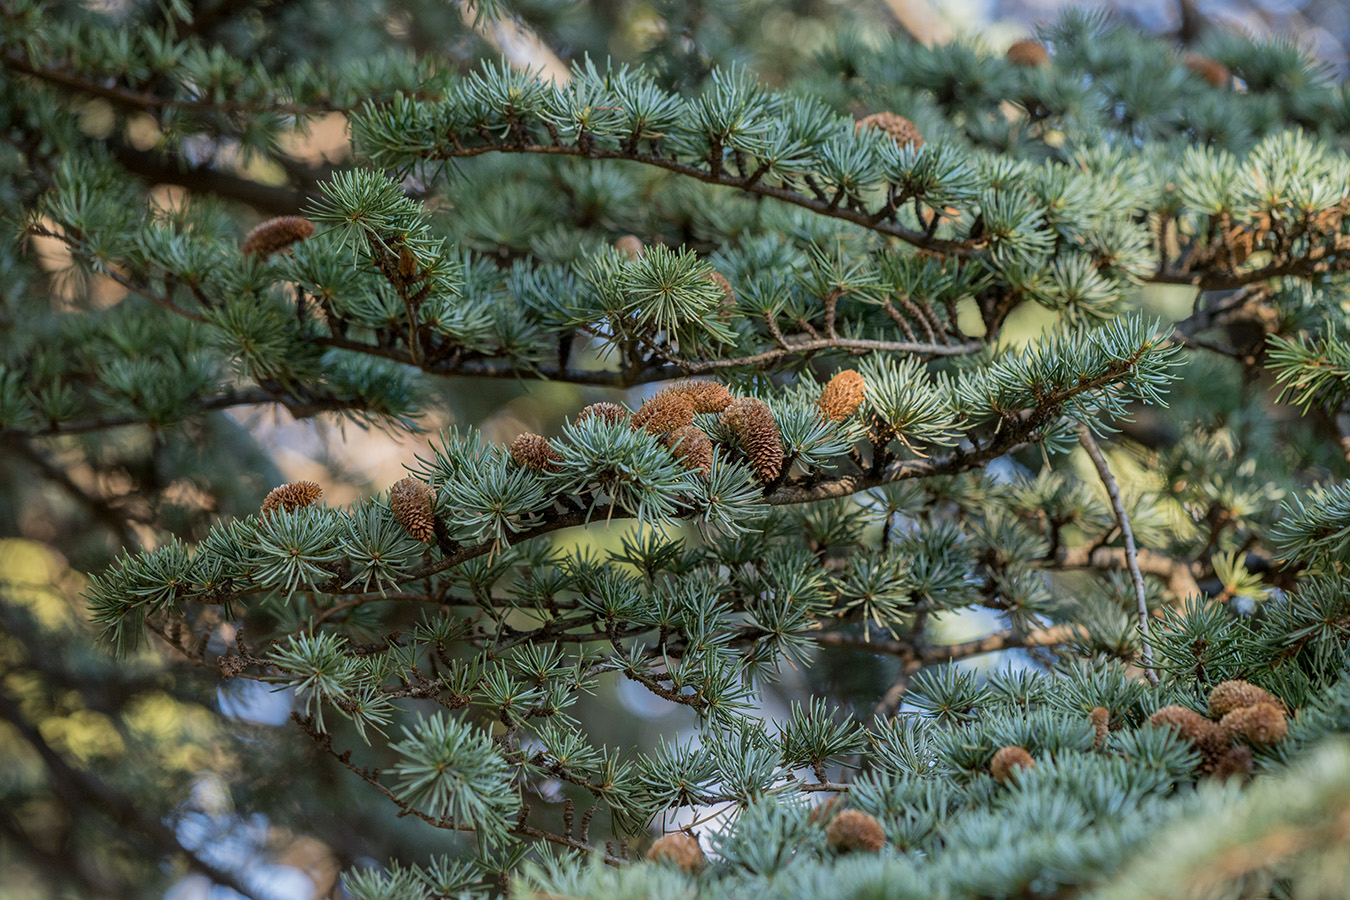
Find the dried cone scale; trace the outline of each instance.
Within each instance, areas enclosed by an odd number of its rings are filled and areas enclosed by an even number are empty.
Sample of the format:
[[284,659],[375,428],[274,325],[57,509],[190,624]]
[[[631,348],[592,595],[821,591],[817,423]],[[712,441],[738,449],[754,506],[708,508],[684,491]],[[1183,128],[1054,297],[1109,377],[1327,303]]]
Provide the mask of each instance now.
[[405,477],[392,487],[390,493],[390,509],[396,520],[407,534],[416,540],[426,543],[435,542],[435,519],[433,509],[434,491],[430,486],[413,477]]
[[687,469],[700,471],[706,476],[710,474],[713,457],[713,445],[708,435],[696,426],[688,425],[676,429],[668,433],[664,439],[665,444]]
[[654,842],[647,852],[646,858],[650,861],[671,863],[683,871],[693,873],[701,871],[706,862],[706,857],[696,838],[684,833],[677,832],[663,836]]
[[838,852],[877,852],[885,845],[886,839],[884,828],[877,819],[866,813],[855,810],[845,810],[833,818],[827,827],[826,836],[828,844]]
[[562,458],[543,436],[526,432],[518,436],[512,443],[509,449],[511,457],[519,466],[537,471],[557,471],[557,464]]
[[865,396],[865,383],[861,375],[853,370],[844,370],[835,374],[823,388],[817,404],[822,418],[829,422],[840,422],[852,415],[861,405]]
[[771,411],[763,402],[753,398],[741,398],[732,402],[721,415],[721,422],[735,432],[746,455],[760,480],[765,483],[773,482],[781,472],[784,456],[780,435]]
[[866,128],[873,128],[885,132],[901,147],[913,146],[918,147],[923,146],[924,140],[920,131],[909,119],[891,112],[880,112],[864,117],[855,124],[855,131],[861,131]]
[[1001,783],[1007,783],[1019,770],[1036,768],[1036,763],[1027,750],[1019,746],[1006,746],[999,749],[994,755],[990,763],[990,771],[992,776]]
[[246,235],[242,248],[245,256],[258,255],[264,260],[295,243],[312,237],[315,233],[315,226],[309,220],[299,216],[280,216],[265,221],[256,226]]
[[261,513],[265,517],[275,510],[282,509],[286,512],[292,512],[313,505],[322,495],[323,491],[317,483],[307,481],[282,484],[270,491],[265,497],[261,507]]

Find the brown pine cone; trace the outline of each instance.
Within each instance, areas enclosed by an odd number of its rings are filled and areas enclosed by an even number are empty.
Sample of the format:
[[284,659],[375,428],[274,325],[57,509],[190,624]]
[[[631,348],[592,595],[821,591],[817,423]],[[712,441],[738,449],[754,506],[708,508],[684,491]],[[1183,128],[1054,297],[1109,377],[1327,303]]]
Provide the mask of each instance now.
[[1044,45],[1035,40],[1025,39],[1016,42],[1009,47],[1006,53],[1006,59],[1014,65],[1031,68],[1048,65],[1050,60],[1048,52]]
[[614,242],[614,248],[625,254],[630,259],[637,259],[645,252],[645,246],[642,240],[635,235],[629,234],[621,237]]
[[688,470],[700,470],[705,477],[710,474],[713,457],[713,445],[708,435],[695,425],[687,425],[673,430],[664,437],[663,442]]
[[1103,707],[1095,707],[1090,712],[1090,719],[1093,725],[1095,734],[1094,743],[1094,750],[1100,750],[1105,747],[1109,736],[1109,711]]
[[242,246],[243,254],[247,256],[256,254],[261,256],[264,260],[295,243],[312,237],[315,233],[315,226],[309,220],[299,216],[281,216],[264,221],[248,232]]
[[1208,705],[1210,716],[1220,719],[1232,711],[1263,703],[1283,708],[1282,702],[1272,694],[1244,680],[1229,680],[1216,685],[1209,694]]
[[1205,55],[1196,53],[1187,53],[1183,59],[1184,64],[1189,71],[1204,80],[1211,86],[1217,88],[1224,88],[1231,86],[1232,76],[1227,66]]
[[271,490],[265,497],[261,507],[261,514],[265,517],[278,508],[290,512],[314,505],[322,495],[323,491],[318,484],[308,481],[301,481],[281,485]]
[[539,435],[527,432],[520,435],[513,441],[509,449],[511,457],[519,466],[537,471],[558,472],[557,463],[561,461],[561,455],[555,451],[546,439]]
[[683,392],[675,388],[666,388],[647,399],[633,416],[631,422],[634,429],[643,429],[653,434],[661,434],[694,423],[695,410],[689,397]]
[[861,375],[854,370],[849,369],[837,372],[823,388],[817,404],[822,418],[829,422],[839,422],[851,416],[862,405],[865,395],[865,382]]
[[693,873],[701,871],[706,862],[706,857],[696,838],[681,832],[676,832],[657,839],[647,852],[646,857],[649,861],[672,863],[682,871]]
[[618,404],[609,402],[598,402],[585,407],[577,415],[575,421],[581,423],[592,417],[597,417],[609,424],[626,421],[630,415],[627,409]]
[[1036,768],[1036,763],[1027,750],[1019,746],[1005,746],[997,751],[992,758],[990,764],[991,775],[998,781],[1005,784],[1013,777],[1016,770]]
[[740,398],[731,403],[721,415],[720,421],[736,433],[742,448],[761,481],[767,484],[777,478],[781,471],[784,457],[780,434],[770,409],[763,402],[753,398]]
[[855,851],[876,853],[886,844],[886,837],[884,829],[877,819],[866,813],[855,810],[845,810],[834,817],[827,826],[826,835],[828,844],[838,852],[851,852]]
[[435,518],[433,510],[434,492],[430,486],[412,476],[406,477],[395,483],[390,492],[390,508],[396,520],[407,534],[416,540],[426,543],[435,542]]
[[1226,714],[1219,722],[1219,728],[1229,740],[1243,739],[1252,745],[1263,746],[1279,743],[1288,735],[1288,722],[1284,711],[1278,706],[1268,703],[1258,703],[1254,705],[1234,710]]
[[855,124],[855,131],[860,131],[866,128],[874,128],[885,132],[902,148],[908,146],[920,147],[925,143],[920,130],[908,119],[892,112],[880,112],[864,117]]
[[1159,709],[1150,717],[1149,722],[1155,725],[1169,726],[1202,749],[1215,744],[1224,742],[1216,724],[1193,710],[1177,705],[1170,705]]
[[708,381],[689,381],[674,385],[668,390],[686,398],[693,407],[696,413],[722,413],[734,399],[727,388],[718,382]]
[[1243,777],[1251,773],[1253,768],[1253,755],[1249,746],[1237,745],[1228,748],[1212,767],[1211,775],[1221,780],[1233,777]]

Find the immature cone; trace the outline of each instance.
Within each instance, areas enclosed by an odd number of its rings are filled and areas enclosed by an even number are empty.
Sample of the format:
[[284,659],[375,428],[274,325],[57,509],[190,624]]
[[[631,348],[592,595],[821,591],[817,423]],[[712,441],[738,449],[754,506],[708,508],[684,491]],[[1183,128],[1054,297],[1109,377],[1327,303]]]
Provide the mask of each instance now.
[[723,291],[723,298],[719,308],[724,315],[729,315],[735,307],[735,291],[729,280],[716,271],[712,271],[707,274],[707,280],[717,285]]
[[680,391],[668,388],[657,393],[644,402],[632,419],[632,426],[636,429],[643,429],[653,434],[660,434],[693,423],[695,410],[690,398]]
[[833,818],[827,827],[826,834],[827,841],[832,848],[840,852],[877,852],[885,845],[886,839],[884,828],[872,815],[856,810],[845,810]]
[[1049,54],[1044,45],[1037,41],[1029,39],[1017,41],[1009,47],[1006,53],[1006,59],[1014,65],[1032,68],[1047,65],[1049,61]]
[[911,146],[918,147],[925,143],[920,130],[908,119],[892,112],[880,112],[864,117],[855,124],[855,131],[860,131],[866,128],[874,128],[885,132],[901,147]]
[[425,543],[435,542],[435,520],[433,508],[434,491],[430,486],[413,477],[405,477],[393,486],[390,493],[390,508],[396,520],[410,537]]
[[645,246],[642,240],[635,235],[629,234],[621,237],[614,242],[614,248],[628,256],[631,259],[637,259],[644,253]]
[[1150,724],[1169,726],[1203,750],[1224,742],[1216,724],[1193,710],[1176,704],[1158,709],[1149,719]]
[[1288,723],[1284,711],[1278,706],[1268,703],[1258,703],[1251,706],[1231,711],[1224,716],[1219,723],[1222,733],[1231,740],[1241,738],[1253,745],[1264,746],[1275,744],[1283,740],[1288,732]]
[[556,463],[560,461],[561,457],[542,436],[527,432],[520,435],[513,441],[509,449],[511,457],[519,466],[537,471],[557,471]]
[[688,834],[678,832],[666,835],[656,840],[647,852],[647,860],[655,862],[669,862],[686,872],[695,873],[702,870],[706,862],[706,857],[697,840]]
[[1216,88],[1228,87],[1231,83],[1232,77],[1231,73],[1227,66],[1209,57],[1196,53],[1187,53],[1183,61],[1187,69]]
[[245,256],[258,254],[265,260],[274,254],[295,243],[313,237],[316,228],[309,220],[299,216],[281,216],[264,221],[248,232],[241,248]]
[[993,777],[1001,783],[1006,783],[1013,777],[1015,770],[1036,768],[1036,763],[1027,750],[1019,746],[1005,746],[996,752],[990,762],[990,771]]
[[708,435],[695,425],[686,425],[669,432],[664,439],[665,444],[687,469],[700,471],[706,476],[710,474],[713,457],[713,445]]
[[742,448],[761,481],[765,483],[771,482],[780,474],[784,458],[780,434],[771,412],[766,404],[754,398],[740,398],[731,403],[721,415],[720,421],[737,433]]
[[1242,745],[1229,747],[1213,766],[1211,774],[1221,780],[1236,776],[1241,777],[1251,773],[1253,766],[1253,755],[1251,749]]
[[865,394],[865,384],[861,374],[851,369],[837,372],[823,388],[817,404],[822,418],[829,422],[839,422],[851,416],[862,404]]
[[727,387],[717,382],[709,381],[687,381],[672,386],[667,390],[686,398],[693,407],[696,413],[722,413],[734,400]]
[[1216,685],[1209,695],[1208,706],[1210,715],[1219,720],[1232,711],[1264,703],[1283,708],[1283,704],[1278,698],[1263,689],[1243,680],[1229,680]]
[[1106,745],[1109,735],[1109,711],[1103,707],[1095,707],[1090,712],[1090,719],[1093,725],[1095,734],[1094,743],[1094,750],[1100,750]]
[[322,495],[322,490],[318,484],[306,480],[282,485],[271,490],[265,497],[261,507],[261,513],[265,517],[275,510],[280,508],[288,512],[313,505]]
[[585,407],[576,415],[576,422],[580,423],[592,417],[598,418],[609,424],[626,421],[630,415],[627,409],[618,404],[607,402],[598,402]]

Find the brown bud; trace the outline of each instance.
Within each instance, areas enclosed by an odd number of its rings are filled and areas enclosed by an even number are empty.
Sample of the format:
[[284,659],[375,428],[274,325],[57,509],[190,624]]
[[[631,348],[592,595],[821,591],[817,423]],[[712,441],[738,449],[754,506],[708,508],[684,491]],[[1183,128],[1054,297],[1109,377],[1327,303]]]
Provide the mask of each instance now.
[[865,381],[858,372],[850,369],[837,372],[823,388],[817,404],[822,418],[829,422],[839,422],[851,416],[861,405],[865,396]]
[[1265,690],[1244,680],[1229,680],[1216,685],[1209,695],[1208,706],[1210,715],[1220,719],[1232,711],[1262,703],[1283,707],[1280,700]]
[[298,509],[311,506],[321,497],[323,492],[317,483],[306,481],[282,484],[270,491],[265,497],[261,507],[261,513],[265,517],[275,510],[280,508],[287,512],[293,512]]
[[1048,65],[1050,60],[1048,52],[1045,46],[1036,40],[1024,39],[1016,42],[1009,47],[1006,53],[1006,59],[1013,65],[1031,68]]
[[433,509],[434,491],[430,486],[413,477],[406,477],[395,483],[390,492],[390,508],[395,519],[409,536],[424,543],[435,542],[435,519]]
[[295,243],[313,237],[316,228],[309,220],[299,216],[280,216],[262,222],[249,231],[244,240],[242,249],[245,256],[257,254],[265,260],[271,256]]
[[1234,710],[1226,714],[1219,723],[1219,727],[1224,735],[1231,740],[1244,739],[1252,745],[1261,746],[1271,745],[1279,742],[1285,738],[1288,732],[1288,723],[1284,711],[1278,706],[1268,703],[1258,703],[1254,705]]
[[558,471],[557,463],[561,461],[561,457],[542,436],[527,432],[520,435],[513,441],[509,449],[511,457],[519,466],[537,471]]
[[647,852],[647,860],[655,862],[668,862],[685,872],[694,873],[701,871],[707,861],[697,839],[685,833],[678,832],[666,835],[656,840]]
[[781,472],[784,456],[780,434],[770,409],[763,402],[753,398],[740,398],[731,403],[721,415],[720,421],[736,433],[742,448],[760,480],[765,483],[772,482]]
[[630,414],[627,409],[618,404],[609,402],[598,402],[587,406],[578,413],[575,422],[580,423],[594,417],[599,418],[608,424],[612,424],[625,421],[629,418]]
[[713,457],[713,446],[709,436],[695,425],[687,425],[673,430],[664,437],[663,442],[687,469],[701,471],[705,477],[710,474]]
[[873,128],[885,132],[901,147],[911,146],[918,147],[925,143],[920,130],[908,119],[892,112],[879,112],[863,118],[855,124],[855,131],[861,131],[865,128]]
[[631,259],[638,259],[644,252],[645,246],[642,240],[635,235],[629,234],[621,237],[614,242],[614,248],[628,256]]
[[1232,777],[1242,777],[1250,774],[1253,768],[1253,755],[1249,746],[1237,745],[1228,748],[1216,761],[1211,770],[1211,774],[1218,779],[1222,780]]
[[1109,724],[1110,716],[1108,710],[1103,707],[1095,707],[1090,712],[1090,719],[1093,725],[1095,734],[1094,743],[1094,750],[1100,750],[1105,747],[1109,736]]
[[672,388],[667,388],[657,393],[645,401],[632,418],[632,424],[635,429],[643,429],[653,434],[660,434],[693,423],[695,412],[692,402],[683,392]]
[[884,829],[878,820],[869,814],[855,810],[844,810],[832,819],[826,829],[827,843],[838,852],[850,852],[857,851],[875,853],[885,845],[886,837]]
[[1013,777],[1016,770],[1036,768],[1036,763],[1027,750],[1019,746],[1005,746],[997,751],[992,758],[990,764],[990,771],[992,776],[1001,783],[1007,783]]
[[1204,80],[1211,86],[1217,88],[1225,88],[1231,85],[1232,75],[1227,66],[1205,55],[1196,53],[1187,53],[1183,59],[1184,64],[1189,71]]

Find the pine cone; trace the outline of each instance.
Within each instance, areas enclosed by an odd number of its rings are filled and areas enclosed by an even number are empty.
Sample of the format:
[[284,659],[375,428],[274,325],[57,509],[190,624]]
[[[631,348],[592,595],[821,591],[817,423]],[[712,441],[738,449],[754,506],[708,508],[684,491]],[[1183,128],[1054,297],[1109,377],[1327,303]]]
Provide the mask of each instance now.
[[687,469],[701,471],[705,477],[710,474],[713,457],[713,445],[708,435],[695,425],[687,425],[673,430],[664,437],[663,442]]
[[817,404],[822,418],[829,422],[839,422],[851,416],[861,405],[865,396],[865,382],[861,375],[855,371],[850,369],[837,372],[823,388]]
[[1037,41],[1029,39],[1024,39],[1016,42],[1009,47],[1006,53],[1006,58],[1012,65],[1031,68],[1048,65],[1050,60],[1048,52],[1044,45]]
[[1268,703],[1258,703],[1251,706],[1234,710],[1226,714],[1219,722],[1219,727],[1224,735],[1231,740],[1242,738],[1252,745],[1263,746],[1279,743],[1288,735],[1288,723],[1284,711],[1278,706]]
[[1184,64],[1189,71],[1204,80],[1211,86],[1217,88],[1224,88],[1231,86],[1232,76],[1227,66],[1207,56],[1196,53],[1187,53],[1183,60]]
[[754,398],[740,398],[731,403],[722,414],[720,421],[737,433],[742,448],[763,483],[770,483],[780,474],[784,458],[780,434],[768,405]]
[[1013,777],[1016,770],[1025,769],[1036,769],[1036,763],[1025,748],[1018,746],[1005,746],[997,751],[992,758],[990,764],[991,775],[998,781],[1006,784]]
[[1155,725],[1169,726],[1194,744],[1205,757],[1207,765],[1211,765],[1223,752],[1229,742],[1218,725],[1191,709],[1176,705],[1159,708],[1150,718],[1149,722]]
[[866,128],[874,128],[885,132],[902,148],[908,146],[920,147],[925,143],[920,130],[908,119],[892,112],[879,112],[863,118],[855,124],[855,131],[860,131]]
[[295,243],[313,237],[316,228],[309,220],[299,216],[281,216],[264,221],[248,232],[242,246],[243,254],[247,256],[256,254],[261,256],[264,260]]
[[645,250],[645,246],[642,240],[635,235],[629,234],[621,237],[614,242],[614,248],[634,260],[642,256]]
[[727,388],[718,382],[708,381],[689,381],[674,385],[668,390],[686,398],[693,407],[696,413],[721,413],[731,404],[734,399]]
[[1250,748],[1242,745],[1229,747],[1212,768],[1211,774],[1221,780],[1236,776],[1241,777],[1251,774],[1253,767],[1253,755]]
[[434,491],[430,486],[419,480],[410,476],[399,480],[390,490],[390,508],[395,518],[407,534],[416,540],[426,543],[435,542],[435,518],[433,510]]
[[322,495],[323,491],[317,483],[306,481],[282,484],[271,490],[265,497],[261,507],[261,513],[265,518],[273,511],[279,508],[289,512],[315,504]]
[[845,810],[833,818],[827,827],[826,836],[828,844],[838,852],[850,852],[857,851],[874,853],[880,850],[886,843],[886,835],[883,827],[877,819],[866,813],[855,810]]
[[585,407],[577,415],[575,421],[581,423],[592,417],[597,417],[609,424],[626,421],[630,415],[627,409],[618,404],[609,402],[598,402]]
[[557,463],[561,461],[561,455],[554,450],[546,439],[539,435],[529,432],[520,434],[512,443],[509,451],[512,458],[519,466],[537,471],[558,472]]
[[723,319],[729,318],[735,307],[735,291],[728,279],[716,271],[712,271],[707,274],[707,279],[718,286],[723,291],[723,298],[719,306],[720,312]]
[[1220,683],[1213,688],[1209,696],[1208,705],[1210,716],[1220,719],[1232,711],[1263,703],[1283,708],[1282,702],[1272,694],[1244,680],[1231,680]]
[[646,400],[632,418],[632,426],[636,429],[643,429],[653,434],[661,434],[694,423],[695,410],[689,397],[683,392],[675,388],[666,388]]
[[1103,707],[1095,707],[1090,712],[1090,719],[1093,725],[1095,734],[1093,750],[1100,750],[1105,747],[1109,736],[1109,711]]
[[678,832],[663,836],[655,841],[648,851],[646,857],[649,861],[672,863],[682,871],[693,873],[701,871],[706,862],[706,857],[696,838],[684,833]]

